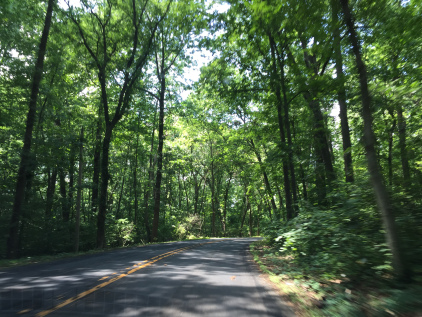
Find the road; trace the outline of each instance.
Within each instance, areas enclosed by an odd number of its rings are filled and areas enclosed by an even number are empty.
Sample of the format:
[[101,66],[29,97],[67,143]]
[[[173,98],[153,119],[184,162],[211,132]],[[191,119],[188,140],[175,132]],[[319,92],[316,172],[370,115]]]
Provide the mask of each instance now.
[[289,309],[259,275],[251,257],[248,252],[249,244],[256,239],[210,239],[151,245],[143,247],[121,249],[92,255],[80,256],[48,263],[36,264],[0,270],[0,316],[113,316],[277,316],[293,316]]

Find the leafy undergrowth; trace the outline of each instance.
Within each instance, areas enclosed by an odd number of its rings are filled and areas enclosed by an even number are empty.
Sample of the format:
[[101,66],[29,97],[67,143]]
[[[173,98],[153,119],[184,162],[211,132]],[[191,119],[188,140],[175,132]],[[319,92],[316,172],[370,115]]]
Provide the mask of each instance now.
[[422,317],[422,281],[399,286],[394,284],[392,280],[379,279],[352,281],[344,274],[336,277],[328,274],[320,274],[319,270],[309,267],[305,268],[295,261],[292,255],[283,255],[275,247],[268,246],[265,239],[251,244],[251,250],[255,261],[263,272],[268,274],[269,278],[281,293],[285,297],[291,302],[297,316],[388,316]]

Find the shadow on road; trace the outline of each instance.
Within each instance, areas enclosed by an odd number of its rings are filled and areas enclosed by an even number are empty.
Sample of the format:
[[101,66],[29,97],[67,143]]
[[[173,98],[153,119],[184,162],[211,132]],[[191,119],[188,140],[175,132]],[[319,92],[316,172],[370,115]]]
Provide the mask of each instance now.
[[[97,316],[274,316],[290,316],[288,309],[284,307],[277,296],[269,290],[259,279],[247,250],[252,239],[238,239],[206,244],[165,258],[151,265],[124,277],[52,313],[48,316],[74,316],[78,315]],[[18,311],[29,315],[55,307],[59,303],[101,283],[101,277],[105,280],[141,262],[168,251],[201,242],[179,243],[158,247],[121,250],[100,256],[68,261],[51,266],[38,266],[34,272],[40,276],[33,276],[25,269],[12,270],[0,273],[0,312],[2,316],[15,315]],[[22,277],[16,276],[22,272]]]

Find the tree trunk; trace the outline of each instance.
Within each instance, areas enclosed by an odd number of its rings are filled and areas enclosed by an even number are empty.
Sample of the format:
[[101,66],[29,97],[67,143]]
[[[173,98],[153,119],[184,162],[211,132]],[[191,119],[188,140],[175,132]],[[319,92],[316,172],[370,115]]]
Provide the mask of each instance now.
[[[124,214],[123,216],[120,215],[121,203],[123,197],[124,191],[125,177],[123,174],[122,178],[120,192],[117,204],[117,206],[115,214],[116,219],[119,219],[124,218]],[[127,216],[129,220],[130,222],[131,220],[131,216],[130,209]],[[127,165],[128,164],[125,164],[125,168]],[[130,196],[131,196],[130,192],[129,195]]]
[[101,128],[101,120],[102,119],[98,118],[96,133],[95,138],[96,136],[95,144],[93,160],[93,171],[92,186],[91,201],[92,215],[96,215],[98,211],[99,199],[99,193],[100,175],[101,153],[101,139],[102,135]]
[[313,99],[309,93],[305,93],[305,98],[308,102],[308,104],[313,113],[314,122],[313,131],[314,142],[312,146],[313,146],[315,154],[315,175],[316,179],[315,182],[319,206],[326,204],[327,184],[331,184],[330,179],[333,180],[333,177],[329,177],[329,175],[333,175],[333,167],[331,161],[331,156],[328,147],[322,112],[319,106],[319,102]]
[[63,167],[59,167],[59,182],[61,199],[62,209],[62,216],[63,222],[69,222],[70,212],[67,196],[66,193],[67,192],[66,188],[66,184],[65,175]]
[[211,224],[212,236],[214,237],[216,236],[215,225],[216,212],[215,193],[215,184],[214,165],[214,160],[213,153],[212,140],[210,140],[211,142],[210,146],[211,162],[211,185],[210,183],[211,191],[211,203],[212,213]]
[[223,216],[222,223],[223,235],[225,238],[226,234],[227,214],[227,207],[229,191],[231,182],[233,175],[233,173],[229,173],[229,179],[226,186],[224,197],[224,203]]
[[193,176],[194,180],[194,214],[196,214],[198,213],[199,195],[201,184],[201,182],[198,182],[198,175],[195,171]]
[[138,125],[136,131],[136,136],[135,157],[135,161],[133,169],[133,180],[134,200],[134,222],[137,229],[138,234],[139,233],[138,216],[138,204],[139,206],[138,199],[138,187],[137,189],[138,182],[137,178],[138,162],[138,157],[139,137],[139,132],[140,116],[140,112],[138,115]]
[[300,164],[300,173],[302,182],[302,186],[303,196],[304,200],[308,200],[307,187],[306,179],[305,177],[304,170],[302,164]]
[[[300,177],[302,185],[302,190],[303,198],[304,200],[308,200],[307,184],[305,175],[302,163],[299,163],[299,169]],[[292,121],[293,136],[294,140],[296,140],[295,136],[296,136],[294,121]],[[302,152],[301,151],[301,149],[299,147],[298,153]]]
[[99,206],[97,220],[97,248],[102,249],[106,247],[105,227],[105,223],[107,210],[107,198],[108,182],[110,177],[109,172],[109,148],[111,143],[112,133],[113,128],[110,123],[107,123],[106,129],[103,141],[102,153],[101,168],[101,183],[99,201]]
[[406,141],[406,123],[405,119],[403,115],[403,110],[401,106],[399,105],[397,110],[398,126],[399,141],[400,153],[404,182],[406,188],[409,188],[411,184],[411,180],[410,171],[407,152]]
[[313,98],[312,94],[305,93],[306,97],[305,98],[308,102],[309,107],[313,113],[314,123],[314,132],[315,144],[314,146],[319,157],[320,157],[320,161],[324,164],[325,175],[329,184],[335,180],[335,175],[330,152],[329,145],[329,141],[327,137],[328,133],[326,127],[324,123],[324,118],[321,110],[319,101]]
[[178,186],[178,209],[181,210],[182,208],[182,197],[183,193],[182,186],[180,178],[180,173],[177,174]]
[[[190,211],[190,205],[188,192],[186,184],[186,181],[183,180],[183,188],[185,193],[186,201],[186,211],[189,215]],[[184,178],[184,175],[181,176]]]
[[340,0],[343,9],[344,17],[348,30],[353,52],[356,60],[356,66],[358,71],[361,91],[362,105],[362,115],[364,123],[364,140],[369,172],[374,189],[377,202],[385,229],[386,239],[388,245],[392,253],[392,262],[395,273],[399,279],[406,280],[409,276],[408,269],[402,255],[400,247],[397,233],[395,220],[390,202],[390,198],[383,182],[383,178],[377,160],[375,148],[375,135],[372,126],[373,121],[371,107],[371,97],[369,92],[366,68],[361,55],[361,49],[355,28],[351,12],[349,8],[348,0]]
[[339,112],[342,137],[344,166],[345,176],[346,182],[354,182],[354,175],[352,158],[351,145],[350,132],[348,120],[346,95],[345,86],[345,76],[343,70],[343,61],[341,47],[340,27],[338,21],[338,14],[340,9],[337,0],[331,0],[332,12],[333,31],[334,45],[334,57],[336,66],[337,98],[339,104],[340,114]]
[[80,221],[80,215],[82,195],[82,190],[83,168],[83,146],[84,132],[84,128],[82,127],[80,132],[79,145],[79,165],[77,185],[76,211],[75,214],[75,225],[74,248],[74,252],[78,254],[79,248],[79,243]]
[[69,185],[67,194],[68,196],[67,201],[69,212],[69,217],[73,219],[73,213],[74,209],[73,206],[74,176],[74,172],[75,158],[77,149],[77,145],[72,142],[70,151],[69,160]]
[[95,144],[93,162],[93,169],[92,190],[92,194],[91,198],[92,204],[92,215],[97,213],[99,201],[98,202],[99,192],[100,171],[101,155],[101,147],[102,125],[102,107],[100,104],[99,111],[99,115],[97,123],[95,138]]
[[[284,68],[282,68],[282,80],[283,98],[284,118],[286,130],[288,145],[288,156],[289,168],[291,179],[292,192],[294,205],[292,207],[295,213],[295,204],[297,204],[298,200],[296,188],[297,187],[296,180],[296,176],[294,167],[293,152],[293,146],[291,132],[290,128],[289,111],[289,106],[287,102],[287,98],[286,91],[284,75]],[[284,67],[284,64],[281,66]]]
[[[324,117],[320,106],[320,102],[315,91],[313,91],[312,87],[306,87],[307,91],[303,93],[303,95],[308,104],[313,116],[314,127],[314,146],[317,158],[317,165],[323,164],[324,168],[324,171],[320,170],[319,166],[317,166],[317,180],[316,184],[318,189],[318,203],[322,204],[326,203],[325,199],[326,193],[326,184],[330,185],[336,178],[334,170],[328,137],[329,133],[324,121]],[[300,40],[302,44],[305,66],[312,72],[314,77],[319,76],[319,64],[315,56],[309,54],[306,48],[306,42],[299,33]]]
[[283,163],[283,172],[284,184],[286,207],[286,216],[287,220],[291,219],[294,213],[292,201],[291,186],[290,184],[289,173],[288,159],[286,159],[286,155],[284,153],[286,149],[286,141],[283,123],[282,104],[281,92],[279,84],[277,81],[277,69],[275,53],[275,44],[271,34],[269,34],[269,38],[271,47],[272,69],[272,84],[277,100],[277,114],[281,146],[281,150],[283,157],[282,159]]
[[149,158],[148,179],[148,185],[145,190],[144,195],[144,223],[147,235],[147,241],[152,242],[151,230],[150,226],[149,217],[149,198],[151,189],[153,185],[154,177],[154,166],[153,152],[154,148],[155,130],[156,118],[158,103],[157,104],[154,112],[153,127],[151,138],[151,142]]
[[[57,169],[58,168],[54,167],[52,172],[50,176],[50,170],[48,173],[48,185],[46,195],[46,207],[45,212],[46,222],[50,221],[51,219],[52,208],[54,199],[54,196],[56,184],[57,174]],[[47,230],[50,228],[46,228]]]
[[243,229],[244,223],[248,209],[250,208],[250,204],[248,196],[245,197],[246,200],[245,205],[245,209],[243,213],[241,224],[240,228],[239,235],[241,238],[243,235]]
[[[202,189],[202,193],[201,197],[202,195],[200,210],[202,210],[204,213],[204,223],[205,225],[205,220],[206,220],[204,207],[205,195],[206,182],[204,179]],[[205,173],[204,178],[206,178],[206,174]]]
[[18,173],[13,207],[9,230],[9,236],[7,242],[7,258],[12,259],[19,257],[19,233],[22,202],[24,201],[26,182],[26,175],[28,171],[28,168],[31,163],[31,153],[32,133],[36,117],[36,108],[39,91],[39,88],[43,73],[44,60],[49,32],[51,23],[53,8],[57,1],[58,0],[49,0],[42,34],[34,73],[32,80],[31,94],[29,104],[29,110],[27,115],[26,126],[23,145]]
[[250,206],[249,211],[249,237],[252,237],[253,235],[253,220],[252,213],[252,209]]
[[294,204],[293,207],[293,211],[298,200],[296,188],[296,176],[294,167],[293,154],[293,148],[292,135],[290,127],[289,104],[287,98],[287,91],[285,73],[284,69],[285,65],[284,56],[281,56],[279,51],[274,42],[274,49],[277,56],[277,60],[279,65],[280,71],[281,91],[282,89],[283,97],[284,125],[286,130],[288,149],[288,162],[291,179],[291,183],[293,199]]
[[[253,151],[254,151],[259,163],[261,170],[263,174],[265,187],[266,187],[266,190],[271,202],[271,206],[273,211],[273,214],[277,215],[278,213],[277,209],[273,195],[269,181],[268,176],[264,167],[262,163],[262,159],[260,154],[256,148],[253,140],[252,139],[250,140],[252,147]],[[281,200],[280,203],[281,205]]]
[[155,193],[154,202],[154,212],[152,230],[152,241],[157,241],[158,237],[159,216],[160,212],[161,189],[163,158],[164,129],[164,99],[165,95],[166,83],[165,75],[162,71],[160,81],[161,85],[160,89],[159,112],[158,138],[157,161],[157,169],[155,187],[154,195]]
[[396,119],[394,118],[394,114],[391,110],[390,115],[392,116],[393,122],[393,123],[389,131],[388,148],[388,170],[389,182],[390,188],[393,184],[393,143],[394,139],[393,139],[395,128],[396,130]]

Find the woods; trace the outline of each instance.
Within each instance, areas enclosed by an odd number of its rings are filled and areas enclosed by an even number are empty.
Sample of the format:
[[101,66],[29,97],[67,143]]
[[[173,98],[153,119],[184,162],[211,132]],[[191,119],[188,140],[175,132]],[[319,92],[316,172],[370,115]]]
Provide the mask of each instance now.
[[[422,11],[418,1],[349,1],[345,0],[315,1],[264,1],[138,0],[24,1],[4,0],[0,6],[0,189],[0,258],[15,258],[202,237],[264,236],[266,243],[275,250],[330,276],[345,274],[351,279],[364,276],[393,276],[402,282],[420,277],[422,254],[422,205],[421,48]],[[188,78],[203,51],[211,60],[201,68],[199,80],[191,83]]]

